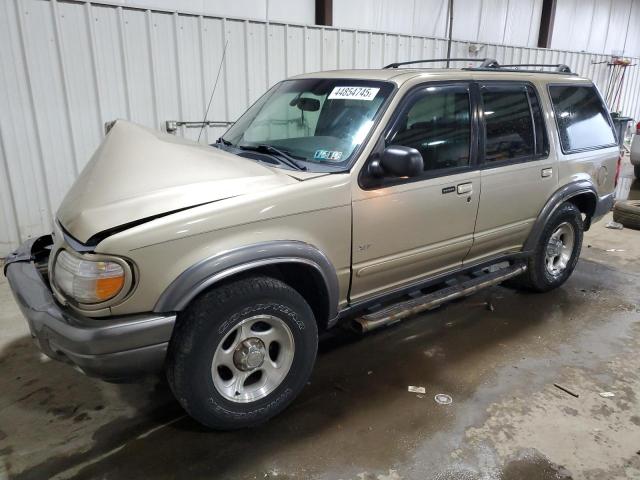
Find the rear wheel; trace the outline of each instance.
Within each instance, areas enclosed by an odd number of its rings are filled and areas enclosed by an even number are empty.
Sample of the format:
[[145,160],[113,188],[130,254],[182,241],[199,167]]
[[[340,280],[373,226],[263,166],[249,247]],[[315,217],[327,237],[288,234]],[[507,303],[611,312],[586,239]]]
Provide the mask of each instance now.
[[509,284],[534,291],[543,292],[556,288],[564,283],[571,275],[577,263],[581,249],[584,229],[581,213],[576,206],[570,203],[564,203],[554,212],[548,221],[541,235],[533,256],[529,259],[527,272]]
[[640,179],[640,165],[634,165],[634,174],[637,179]]
[[277,279],[266,277],[253,277],[236,281],[205,293],[196,299],[179,318],[169,348],[167,363],[167,376],[172,389],[179,402],[194,419],[211,428],[220,429],[233,429],[256,425],[281,412],[298,394],[307,382],[313,367],[317,350],[317,326],[311,309],[302,297],[293,289]]

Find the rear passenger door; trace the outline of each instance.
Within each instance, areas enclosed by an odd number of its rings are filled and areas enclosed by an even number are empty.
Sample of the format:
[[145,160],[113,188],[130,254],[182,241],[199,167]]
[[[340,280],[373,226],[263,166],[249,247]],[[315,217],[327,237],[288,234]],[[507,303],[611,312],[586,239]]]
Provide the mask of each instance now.
[[480,142],[481,194],[473,245],[464,263],[468,263],[503,253],[520,250],[538,214],[553,191],[557,188],[558,176],[556,165],[549,153],[549,142],[539,95],[533,85],[525,82],[494,82],[480,84]]

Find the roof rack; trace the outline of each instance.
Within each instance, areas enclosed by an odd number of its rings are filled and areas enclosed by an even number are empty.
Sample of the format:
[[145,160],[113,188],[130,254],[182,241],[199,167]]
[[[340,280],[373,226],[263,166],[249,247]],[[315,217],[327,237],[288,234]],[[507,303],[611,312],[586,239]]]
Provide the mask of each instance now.
[[498,62],[494,59],[486,58],[439,58],[437,59],[427,59],[408,61],[392,63],[385,66],[382,68],[385,69],[398,68],[399,66],[423,63],[452,62],[457,61],[463,61],[482,62],[478,68],[494,68],[498,66]]
[[503,65],[499,65],[498,68],[508,68],[531,67],[551,67],[555,68],[557,73],[573,73],[570,68],[570,67],[565,64],[505,64]]
[[555,68],[555,71],[545,72],[548,73],[573,74],[569,66],[565,64],[537,64],[533,63],[527,64],[499,64],[496,59],[486,58],[439,58],[437,59],[426,59],[400,62],[392,63],[382,68],[387,69],[398,68],[399,66],[423,63],[449,62],[460,61],[467,61],[480,62],[479,66],[464,68],[471,70],[495,70],[499,69],[514,72],[540,73],[540,70],[522,70],[521,67],[538,67]]

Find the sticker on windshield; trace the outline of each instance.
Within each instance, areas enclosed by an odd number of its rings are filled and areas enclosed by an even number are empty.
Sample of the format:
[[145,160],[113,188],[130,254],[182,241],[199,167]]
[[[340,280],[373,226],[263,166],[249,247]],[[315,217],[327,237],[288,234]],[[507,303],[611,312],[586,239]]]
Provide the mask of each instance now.
[[314,159],[328,160],[331,161],[340,161],[342,155],[342,151],[316,150],[314,154]]
[[372,101],[375,97],[380,89],[380,88],[349,86],[339,86],[334,88],[327,98],[330,99],[346,99],[359,100]]

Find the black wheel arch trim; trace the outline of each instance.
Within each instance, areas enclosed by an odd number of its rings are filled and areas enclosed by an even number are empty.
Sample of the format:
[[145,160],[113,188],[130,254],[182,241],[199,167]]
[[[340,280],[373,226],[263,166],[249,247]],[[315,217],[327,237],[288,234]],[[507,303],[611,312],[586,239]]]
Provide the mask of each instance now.
[[320,323],[326,325],[338,315],[339,287],[337,274],[335,268],[327,256],[317,248],[307,243],[299,241],[271,241],[241,247],[220,253],[200,261],[185,270],[166,288],[154,306],[153,312],[173,312],[183,310],[199,293],[221,281],[234,275],[262,267],[294,263],[305,265],[314,269],[321,277],[326,289],[329,316],[325,319],[316,319]]
[[[599,198],[597,192],[593,183],[588,180],[579,180],[564,185],[553,193],[540,212],[524,245],[523,251],[534,251],[544,228],[548,220],[560,205],[572,198],[586,193],[593,196],[594,204],[594,212],[597,207]],[[589,228],[591,218],[589,217],[585,222],[585,231]]]

